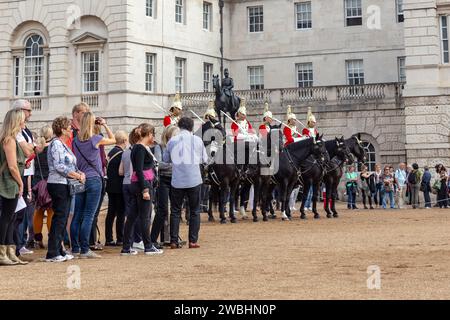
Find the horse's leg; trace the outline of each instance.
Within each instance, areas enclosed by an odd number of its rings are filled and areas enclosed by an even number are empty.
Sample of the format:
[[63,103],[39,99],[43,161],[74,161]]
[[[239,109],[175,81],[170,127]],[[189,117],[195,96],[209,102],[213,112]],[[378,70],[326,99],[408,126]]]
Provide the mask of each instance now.
[[280,194],[281,204],[282,220],[285,221],[289,221],[289,218],[286,213],[286,208],[288,205],[286,198],[289,199],[289,196],[287,195],[288,191],[288,181],[285,180],[287,179],[284,179],[281,186],[280,187]]
[[319,219],[320,217],[317,208],[318,192],[320,188],[320,181],[318,182],[314,182],[313,185],[313,198],[312,196],[313,207],[314,219]]
[[268,221],[267,211],[269,207],[271,202],[271,198],[268,193],[269,185],[268,187],[269,182],[266,177],[265,177],[261,180],[262,184],[260,188],[260,194],[259,198],[261,210],[263,217],[263,221],[266,222]]
[[331,198],[332,200],[332,181],[329,180],[332,178],[328,177],[325,182],[326,188],[324,203],[324,208],[327,214],[327,218],[331,218],[332,216],[332,212],[330,211],[329,204]]
[[211,187],[209,197],[209,208],[208,210],[209,222],[215,222],[215,221],[214,217],[213,212],[214,193],[215,193],[214,187]]
[[253,222],[258,222],[257,212],[257,208],[259,203],[261,188],[259,177],[255,179],[255,182],[253,186],[254,190],[253,203],[253,211],[252,209]]
[[309,180],[308,179],[304,179],[303,192],[302,197],[302,201],[300,209],[301,218],[302,220],[306,220],[305,207],[306,202],[308,197],[310,186]]
[[336,206],[336,201],[338,198],[338,190],[337,192],[339,182],[338,181],[334,183],[332,190],[332,199],[331,210],[333,213],[333,217],[338,219],[339,215],[336,209],[335,204]]
[[235,204],[237,199],[237,191],[239,184],[239,179],[236,179],[238,180],[230,184],[229,191],[230,196],[229,197],[229,207],[234,209],[230,209],[229,216],[232,224],[233,223],[237,223],[237,220],[234,211]]
[[222,185],[222,186],[219,187],[219,201],[218,201],[220,217],[220,223],[222,224],[226,224],[225,209],[226,200],[227,194],[227,186]]

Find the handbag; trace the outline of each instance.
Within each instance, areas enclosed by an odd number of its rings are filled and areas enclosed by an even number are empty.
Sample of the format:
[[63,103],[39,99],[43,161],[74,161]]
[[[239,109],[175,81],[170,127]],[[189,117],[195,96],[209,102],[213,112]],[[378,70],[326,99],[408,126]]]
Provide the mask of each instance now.
[[[69,193],[72,197],[73,196],[77,194],[85,192],[85,184],[81,183],[79,180],[67,178],[68,185],[69,189]],[[69,152],[69,149],[65,146],[67,145],[63,144],[64,148]],[[52,143],[49,148],[51,148],[53,143],[52,141]]]
[[78,180],[72,179],[68,179],[68,183],[70,195],[73,196],[77,194],[85,192],[85,184],[82,183]]

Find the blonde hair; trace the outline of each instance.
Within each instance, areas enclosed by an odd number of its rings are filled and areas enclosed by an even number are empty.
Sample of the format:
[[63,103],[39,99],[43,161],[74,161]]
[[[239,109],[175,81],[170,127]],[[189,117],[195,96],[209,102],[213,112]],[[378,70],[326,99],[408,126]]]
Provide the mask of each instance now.
[[128,140],[128,135],[125,131],[121,130],[120,130],[116,132],[115,135],[116,144],[119,145],[126,143]]
[[88,140],[91,139],[94,134],[95,121],[95,117],[93,113],[92,112],[88,112],[84,114],[80,124],[80,132],[78,136],[79,140],[83,142]]
[[2,126],[0,130],[0,144],[4,144],[7,139],[11,138],[15,139],[18,133],[22,130],[21,125],[25,120],[25,115],[23,111],[19,109],[14,109],[7,112],[4,119]]
[[168,126],[164,131],[161,138],[161,145],[164,147],[166,147],[171,138],[172,138],[178,134],[180,130],[179,127],[172,125],[170,126]]
[[81,102],[77,104],[73,107],[72,112],[72,114],[74,114],[81,111],[84,108],[86,108],[87,112],[90,112],[90,106],[87,104],[83,102]]
[[53,136],[53,128],[47,125],[40,129],[40,136],[37,140],[37,144],[41,147],[43,148],[45,146],[46,142],[50,140]]

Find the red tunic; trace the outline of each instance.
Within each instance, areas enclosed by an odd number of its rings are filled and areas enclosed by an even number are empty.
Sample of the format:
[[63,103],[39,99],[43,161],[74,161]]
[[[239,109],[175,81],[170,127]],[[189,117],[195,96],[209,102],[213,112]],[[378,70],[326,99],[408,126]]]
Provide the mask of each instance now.
[[268,135],[270,131],[268,130],[268,126],[266,124],[262,124],[259,128],[259,133],[262,138],[266,138]]
[[169,116],[166,116],[164,119],[164,127],[167,127],[173,124],[175,125],[176,124],[173,118]]
[[[311,132],[312,128],[311,130],[307,128],[304,128],[302,132],[302,135],[307,137],[312,138],[313,136],[312,137]],[[314,135],[316,136],[318,135],[318,131],[315,127],[313,130],[314,130]]]
[[298,139],[302,137],[300,134],[293,132],[294,131],[290,128],[286,126],[283,131],[285,136],[286,140],[285,146],[287,146],[295,142],[295,139]]
[[[232,132],[234,137],[234,141],[237,142],[239,133],[242,133],[238,125],[233,122],[231,126]],[[254,133],[253,128],[249,121],[247,120],[245,120],[247,123],[248,128],[248,132],[249,134],[253,134]]]

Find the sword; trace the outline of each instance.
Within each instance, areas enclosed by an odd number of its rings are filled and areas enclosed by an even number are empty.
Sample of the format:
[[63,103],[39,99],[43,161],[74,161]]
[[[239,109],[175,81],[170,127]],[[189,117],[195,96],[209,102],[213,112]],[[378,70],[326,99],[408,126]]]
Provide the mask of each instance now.
[[173,115],[158,104],[154,102],[152,102],[155,106],[166,114],[170,116],[171,116]]
[[299,136],[303,136],[295,129],[290,128],[288,125],[279,120],[275,118],[273,118],[273,120],[279,123],[284,126],[289,128],[294,131],[294,133],[298,134]]
[[227,114],[222,111],[220,112],[225,116],[231,121],[238,126],[238,127],[243,134],[248,137],[253,136],[251,135],[247,132],[247,131],[243,129],[241,125],[240,125]]
[[203,119],[196,114],[193,110],[188,110],[196,117],[204,124],[206,123]]
[[297,119],[295,119],[296,121],[297,122],[305,128],[307,128],[302,122]]

